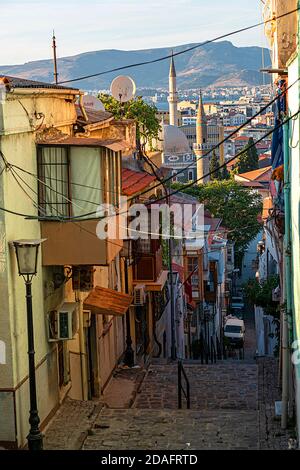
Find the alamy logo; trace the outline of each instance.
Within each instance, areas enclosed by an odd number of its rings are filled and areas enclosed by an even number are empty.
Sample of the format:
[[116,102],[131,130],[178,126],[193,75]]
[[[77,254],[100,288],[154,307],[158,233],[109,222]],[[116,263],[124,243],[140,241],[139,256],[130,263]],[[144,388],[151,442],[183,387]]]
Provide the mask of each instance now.
[[161,237],[165,239],[171,238],[179,240],[185,239],[190,240],[204,240],[204,208],[202,204],[184,204],[174,203],[170,205],[166,204],[159,204],[154,201],[150,204],[137,203],[128,206],[127,197],[121,197],[120,205],[118,212],[113,205],[108,204],[104,204],[98,207],[97,216],[101,219],[97,225],[97,236],[101,239],[131,239],[135,240],[140,239],[157,239]]
[[5,341],[0,340],[0,365],[6,364],[6,346],[4,342]]

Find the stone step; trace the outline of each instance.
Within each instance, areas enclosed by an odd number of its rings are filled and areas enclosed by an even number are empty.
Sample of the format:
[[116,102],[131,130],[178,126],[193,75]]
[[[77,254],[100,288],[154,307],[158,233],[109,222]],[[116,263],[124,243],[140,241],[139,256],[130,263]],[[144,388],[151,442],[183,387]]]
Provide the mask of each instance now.
[[254,410],[163,410],[134,409],[121,410],[102,409],[97,418],[84,443],[83,450],[136,450],[140,449],[147,450],[190,450],[213,449],[258,449],[258,413]]

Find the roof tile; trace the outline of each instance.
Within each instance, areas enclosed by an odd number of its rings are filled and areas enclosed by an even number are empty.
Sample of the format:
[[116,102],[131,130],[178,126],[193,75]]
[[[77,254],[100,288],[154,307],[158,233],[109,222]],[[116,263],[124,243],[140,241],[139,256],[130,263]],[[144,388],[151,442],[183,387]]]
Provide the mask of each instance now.
[[122,171],[122,191],[124,195],[129,196],[133,195],[139,191],[143,190],[150,184],[157,179],[155,176],[149,175],[145,172],[136,171],[124,168]]

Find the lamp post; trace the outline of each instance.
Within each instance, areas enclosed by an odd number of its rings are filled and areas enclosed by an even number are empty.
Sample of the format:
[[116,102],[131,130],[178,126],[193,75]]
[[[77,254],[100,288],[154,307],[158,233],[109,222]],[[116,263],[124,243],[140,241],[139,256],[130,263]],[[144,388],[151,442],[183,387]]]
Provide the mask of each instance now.
[[[126,313],[126,348],[124,356],[124,364],[129,367],[134,367],[134,352],[132,346],[131,330],[130,317],[130,309]],[[123,241],[124,246],[121,254],[124,259],[125,276],[125,290],[127,294],[129,293],[128,278],[128,267],[130,266],[129,261],[132,255],[132,249],[131,240],[129,239]]]
[[18,240],[12,242],[15,249],[18,267],[19,275],[22,276],[25,282],[26,290],[27,320],[28,344],[29,377],[30,397],[30,415],[29,419],[30,427],[29,433],[27,437],[29,450],[43,450],[43,437],[39,427],[40,419],[38,414],[37,405],[36,388],[34,339],[33,323],[32,304],[32,279],[37,273],[37,265],[39,246],[45,240]]

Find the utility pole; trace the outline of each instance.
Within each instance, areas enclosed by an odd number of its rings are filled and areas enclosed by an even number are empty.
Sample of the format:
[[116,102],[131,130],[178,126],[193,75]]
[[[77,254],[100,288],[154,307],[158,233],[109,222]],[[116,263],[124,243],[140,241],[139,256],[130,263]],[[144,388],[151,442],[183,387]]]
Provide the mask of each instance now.
[[58,73],[57,64],[56,47],[56,39],[54,29],[53,31],[52,44],[53,52],[53,56],[54,70],[54,74],[53,72],[55,84],[58,84]]

